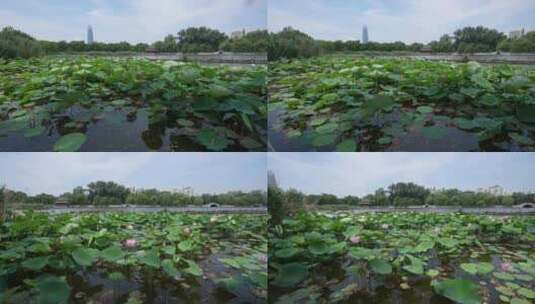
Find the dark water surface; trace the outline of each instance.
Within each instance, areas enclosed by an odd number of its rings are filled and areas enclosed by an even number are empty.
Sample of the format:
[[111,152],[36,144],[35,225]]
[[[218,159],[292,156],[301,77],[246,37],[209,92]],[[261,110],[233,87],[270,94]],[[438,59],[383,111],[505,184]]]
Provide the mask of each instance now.
[[[33,137],[26,137],[24,129],[0,133],[0,151],[23,151],[27,152],[40,151],[52,151],[55,143],[62,135],[75,132],[80,132],[87,135],[87,140],[81,147],[79,151],[88,152],[120,152],[133,151],[137,152],[156,151],[206,151],[205,147],[197,143],[183,133],[183,129],[176,124],[177,117],[166,116],[157,121],[149,119],[149,109],[144,107],[137,108],[133,107],[121,108],[106,106],[86,108],[78,106],[73,106],[60,114],[53,115],[48,123],[43,126],[47,129],[43,134]],[[246,151],[243,147],[234,145],[227,149],[234,151]]]

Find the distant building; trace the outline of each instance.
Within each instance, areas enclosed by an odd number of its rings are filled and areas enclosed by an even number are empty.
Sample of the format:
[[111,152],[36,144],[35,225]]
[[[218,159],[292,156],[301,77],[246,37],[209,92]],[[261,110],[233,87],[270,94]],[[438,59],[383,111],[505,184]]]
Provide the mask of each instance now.
[[525,35],[525,31],[523,27],[521,30],[517,30],[509,32],[509,38],[512,39],[517,39],[521,38]]
[[91,24],[89,27],[88,25],[87,36],[87,44],[93,44],[94,40],[94,35],[93,30]]
[[362,33],[362,42],[363,44],[367,44],[369,41],[368,27],[365,25],[364,25]]
[[507,194],[506,190],[502,187],[498,185],[497,185],[486,188],[480,188],[476,191],[482,193],[486,193],[490,194],[494,196],[500,196],[505,195]]
[[246,34],[246,32],[244,28],[243,30],[239,31],[235,31],[231,33],[231,38],[234,39],[239,39],[245,36]]
[[278,184],[274,172],[270,170],[269,172],[268,170],[268,187],[278,188]]

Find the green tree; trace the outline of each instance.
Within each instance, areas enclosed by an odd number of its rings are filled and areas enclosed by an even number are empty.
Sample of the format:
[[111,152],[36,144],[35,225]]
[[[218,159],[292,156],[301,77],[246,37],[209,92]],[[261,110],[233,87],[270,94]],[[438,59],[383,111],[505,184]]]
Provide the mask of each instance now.
[[267,30],[260,30],[247,33],[242,37],[230,39],[226,40],[221,44],[220,49],[225,51],[232,52],[267,52],[268,47],[269,35]]
[[128,195],[130,191],[125,187],[114,182],[96,181],[98,182],[93,182],[87,185],[89,191],[88,200],[93,204],[103,204],[108,201],[112,201],[116,204],[124,204]]
[[443,35],[440,39],[439,41],[434,41],[430,43],[431,48],[432,52],[444,53],[455,52],[454,45],[451,40],[452,38],[448,35]]
[[44,53],[40,43],[35,39],[29,35],[21,31],[17,30],[12,27],[4,27],[0,32],[0,58],[10,59],[19,58],[28,58],[41,55]]
[[320,49],[317,42],[313,38],[306,34],[290,27],[286,27],[281,32],[270,34],[268,50],[268,60],[277,60],[283,58],[291,58],[312,57],[320,54]]
[[176,52],[179,50],[179,46],[176,41],[174,36],[173,35],[169,35],[164,38],[164,40],[160,42],[156,42],[154,46],[157,52],[170,52],[168,53]]
[[227,35],[217,30],[216,30],[205,27],[192,27],[182,30],[178,34],[178,46],[181,51],[186,53],[195,52],[213,52],[218,50],[221,43],[227,39]]
[[454,34],[455,42],[454,47],[459,53],[489,52],[496,51],[499,42],[507,38],[503,33],[496,30],[487,28],[482,26],[478,26],[476,27],[467,27],[457,30]]
[[276,187],[268,187],[268,209],[270,216],[270,224],[274,226],[275,225],[280,225],[285,215],[284,212],[284,192],[280,189]]

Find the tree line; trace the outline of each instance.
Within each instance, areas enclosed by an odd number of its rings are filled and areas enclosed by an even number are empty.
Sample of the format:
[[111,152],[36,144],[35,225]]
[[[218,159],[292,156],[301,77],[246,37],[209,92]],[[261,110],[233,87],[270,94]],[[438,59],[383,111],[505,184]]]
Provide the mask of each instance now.
[[347,206],[354,207],[373,206],[396,207],[419,206],[449,206],[472,207],[511,206],[524,203],[535,203],[535,193],[530,193],[516,192],[511,194],[497,195],[488,192],[472,191],[464,191],[457,189],[443,189],[435,190],[413,183],[399,183],[392,184],[385,188],[379,188],[373,193],[361,197],[349,195],[341,198],[331,194],[306,194],[295,189],[284,190],[274,187],[269,187],[268,192],[270,214],[275,217],[281,217],[285,214],[292,214],[300,210],[314,208],[320,206]]
[[[9,191],[9,204],[51,205],[60,202],[67,205],[92,205],[96,206],[119,205],[125,204],[134,205],[173,206],[179,207],[190,205],[200,206],[211,203],[217,203],[221,205],[246,206],[263,205],[267,205],[267,196],[265,191],[257,190],[248,192],[236,191],[230,191],[225,193],[215,194],[205,194],[193,195],[186,193],[170,191],[164,191],[156,189],[131,189],[117,183],[109,181],[97,181],[88,184],[86,187],[76,187],[72,191],[64,193],[59,196],[44,193],[36,195],[29,195],[21,191]],[[3,195],[4,189],[0,194]]]
[[50,41],[38,40],[27,34],[12,27],[5,27],[0,32],[0,58],[10,59],[15,58],[27,58],[45,55],[63,53],[100,52],[144,52],[148,51],[159,52],[183,52],[187,53],[223,51],[234,52],[267,52],[268,32],[264,29],[245,33],[242,37],[232,38],[217,30],[204,27],[192,27],[179,31],[176,37],[168,34],[163,40],[150,44],[143,43],[131,44],[127,42],[109,43],[95,42],[89,45],[83,41]]
[[306,58],[336,52],[360,52],[364,51],[387,52],[397,51],[402,52],[412,52],[429,51],[435,53],[468,53],[501,51],[508,52],[535,52],[535,32],[530,32],[520,38],[511,39],[499,31],[481,26],[475,27],[465,27],[454,32],[452,36],[444,35],[437,41],[433,41],[426,45],[419,43],[407,44],[401,41],[385,43],[371,42],[364,44],[357,40],[349,41],[336,41],[316,40],[304,32],[288,27],[277,33],[269,33],[269,39],[268,56],[270,60],[298,58]]

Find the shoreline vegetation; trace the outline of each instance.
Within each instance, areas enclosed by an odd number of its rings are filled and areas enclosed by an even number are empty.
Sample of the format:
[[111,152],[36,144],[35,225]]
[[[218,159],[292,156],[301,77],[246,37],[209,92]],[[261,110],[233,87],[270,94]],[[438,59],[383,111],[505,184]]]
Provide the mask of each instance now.
[[214,203],[221,207],[228,206],[242,207],[249,206],[267,206],[267,192],[260,190],[256,190],[247,192],[239,191],[230,191],[225,193],[213,194],[194,194],[191,189],[187,191],[150,189],[144,189],[128,188],[115,182],[105,181],[97,181],[89,184],[85,187],[79,186],[70,191],[57,196],[45,193],[34,195],[29,195],[22,191],[13,191],[3,188],[1,193],[7,209],[10,206],[55,206],[64,207],[75,206],[88,207],[93,206],[96,208],[110,206],[127,206],[177,207],[200,206],[209,205]]
[[453,53],[466,54],[500,52],[523,53],[535,53],[535,31],[529,32],[523,37],[515,39],[508,38],[499,31],[481,26],[475,27],[465,27],[454,32],[453,36],[443,35],[439,41],[433,41],[427,44],[419,43],[406,44],[402,41],[382,43],[372,41],[365,44],[357,40],[337,41],[318,40],[303,32],[298,29],[287,27],[277,33],[270,33],[270,40],[268,54],[269,61],[274,61],[282,59],[307,58],[340,52],[421,52],[430,54],[435,53]]
[[132,52],[173,53],[181,52],[188,53],[216,52],[220,51],[242,53],[267,53],[268,32],[264,30],[249,31],[238,38],[232,38],[217,30],[204,27],[193,27],[182,30],[175,36],[169,35],[162,41],[158,41],[152,44],[145,43],[131,44],[127,42],[107,43],[95,42],[89,45],[83,41],[62,41],[56,42],[39,40],[23,32],[12,27],[5,27],[0,32],[0,58],[10,59],[19,58],[27,58],[39,56],[65,53],[82,54],[89,52],[127,53]]
[[348,211],[352,210],[373,211],[375,207],[387,211],[409,211],[413,208],[423,212],[428,211],[432,213],[434,208],[452,208],[454,212],[464,208],[478,208],[482,209],[502,206],[506,208],[516,207],[521,210],[522,204],[535,205],[535,193],[527,192],[516,192],[508,194],[502,193],[494,193],[489,190],[473,191],[464,191],[457,189],[432,189],[412,183],[399,182],[378,189],[373,193],[362,196],[349,195],[342,197],[331,194],[307,194],[295,189],[281,189],[277,187],[268,187],[268,208],[271,215],[271,225],[280,224],[286,218],[301,212],[338,211]]

